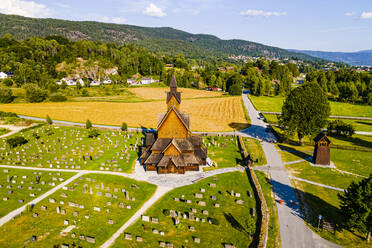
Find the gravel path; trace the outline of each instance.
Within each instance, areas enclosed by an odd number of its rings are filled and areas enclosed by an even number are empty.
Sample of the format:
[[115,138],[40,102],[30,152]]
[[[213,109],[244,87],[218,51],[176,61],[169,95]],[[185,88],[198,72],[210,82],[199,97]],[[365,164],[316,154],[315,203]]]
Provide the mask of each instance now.
[[289,178],[300,181],[304,182],[318,186],[334,190],[344,192],[344,189],[339,188],[335,187],[322,184],[318,183],[308,180],[301,178],[300,178],[293,176],[289,176]]

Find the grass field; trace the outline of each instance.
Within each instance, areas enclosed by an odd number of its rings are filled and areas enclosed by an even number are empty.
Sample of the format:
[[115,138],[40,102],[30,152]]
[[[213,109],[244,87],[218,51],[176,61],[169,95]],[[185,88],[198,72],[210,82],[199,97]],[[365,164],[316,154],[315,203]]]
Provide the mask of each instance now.
[[268,235],[267,247],[270,248],[280,248],[281,246],[280,238],[280,234],[278,218],[275,199],[272,194],[271,185],[265,173],[260,171],[255,171],[255,173],[257,177],[263,192],[269,210],[269,214]]
[[51,189],[64,181],[70,177],[74,175],[74,173],[46,172],[36,172],[28,170],[16,169],[7,169],[1,168],[0,179],[0,217],[2,217],[13,210],[18,208],[24,205],[28,202],[38,197],[47,191]]
[[[166,195],[146,212],[145,216],[158,219],[158,224],[139,220],[124,232],[132,235],[132,240],[126,240],[124,235],[120,236],[113,247],[159,247],[159,242],[172,243],[174,247],[207,247],[205,248],[223,247],[223,244],[232,244],[236,247],[248,247],[252,242],[251,234],[255,233],[255,225],[256,217],[251,215],[251,210],[256,208],[255,197],[248,197],[248,190],[252,196],[253,191],[245,172],[234,172],[215,176],[216,180],[212,177],[204,179],[192,185],[185,186],[174,190]],[[175,210],[180,213],[181,217],[178,217],[180,224],[174,225],[176,217],[172,219],[165,210]],[[197,209],[194,215],[199,221],[188,219],[192,209]],[[236,203],[237,198],[243,200],[245,204],[241,205]],[[200,206],[196,201],[204,201],[207,206]],[[240,197],[231,196],[232,190],[235,193],[240,193]],[[208,220],[212,218],[216,220],[215,224],[208,223]],[[135,241],[137,236],[142,237],[143,241],[139,242]],[[197,193],[202,194],[202,198],[197,198],[193,195]],[[154,229],[164,233],[164,235],[154,233]],[[195,238],[200,238],[200,243],[193,242]],[[215,208],[214,203],[218,203],[221,207]],[[208,215],[202,213],[203,210],[208,210]],[[210,187],[211,182],[217,185],[215,187]],[[181,201],[175,201],[174,198],[179,198]],[[216,196],[216,200],[212,200],[212,196]],[[191,225],[196,231],[190,230]],[[189,204],[184,201],[191,200]],[[205,188],[205,192],[200,191]],[[200,220],[205,219],[205,222]],[[183,217],[184,213],[186,218]]]
[[[4,104],[0,105],[0,110],[25,115],[45,118],[47,114],[53,119],[80,122],[85,122],[88,118],[95,124],[103,124],[120,125],[124,120],[130,127],[141,127],[156,128],[159,113],[164,113],[166,109],[165,101],[157,101],[155,102],[127,103],[101,102],[74,102],[52,103],[18,104]],[[248,126],[241,103],[241,97],[225,97],[221,98],[197,99],[182,101],[181,110],[191,116],[191,129],[201,131],[231,131],[238,126],[243,128]]]
[[[137,141],[139,147],[142,143],[141,140],[142,134],[131,133],[124,136],[120,131],[104,131],[100,130],[100,135],[96,138],[88,138],[89,130],[81,128],[47,126],[45,125],[41,127],[23,132],[22,134],[28,141],[28,143],[11,149],[6,143],[6,139],[0,139],[0,163],[11,165],[18,165],[70,169],[85,169],[104,170],[128,172],[131,171],[134,165],[134,161],[138,158],[137,151],[134,147]],[[21,134],[16,134],[12,136],[18,136]]]
[[[26,212],[19,217],[4,224],[0,229],[0,247],[60,247],[61,244],[75,245],[75,247],[97,247],[105,241],[128,219],[133,215],[136,211],[155,191],[155,186],[150,184],[118,176],[108,175],[89,174],[82,177],[69,184],[65,190],[61,189],[46,199],[35,205],[31,212]],[[95,245],[88,242],[79,238],[80,235],[95,237]],[[60,232],[66,228],[72,226],[76,226],[65,236],[61,236]],[[123,189],[129,193],[129,200],[126,199]],[[37,241],[31,242],[30,238],[35,235]],[[61,213],[56,212],[57,207],[61,208]],[[100,211],[94,210],[94,206],[100,208]],[[56,203],[51,203],[49,199],[54,199]],[[39,215],[36,217],[32,216],[35,212]],[[42,210],[42,206],[46,206],[46,210]],[[124,203],[121,208],[118,203]],[[63,223],[65,219],[70,223]],[[131,187],[135,184],[137,188]],[[86,187],[86,194],[85,192],[83,188]],[[114,223],[109,223],[110,219]],[[130,210],[127,206],[131,206]],[[65,214],[62,213],[64,209]]]
[[[354,234],[347,230],[340,228],[341,218],[339,211],[339,201],[337,195],[340,192],[294,180],[292,182],[296,188],[296,192],[299,197],[302,209],[306,217],[306,221],[314,232],[317,232],[320,236],[346,248],[363,248],[372,247],[364,240],[356,235],[363,235],[359,233]],[[318,220],[319,213],[323,216],[322,223],[325,221],[337,227],[335,231],[331,231],[324,229],[317,230]]]
[[5,128],[0,128],[0,136],[10,132],[10,130]]
[[[331,115],[345,116],[349,116],[368,117],[372,118],[372,106],[355,104],[330,101],[331,111]],[[282,110],[283,102],[285,98],[280,96],[272,97],[265,96],[261,96],[257,97],[257,96],[250,95],[250,98],[254,103],[258,110],[262,111],[271,112],[281,112]]]
[[203,138],[203,141],[208,151],[208,157],[213,161],[217,163],[217,167],[204,168],[205,170],[216,169],[228,167],[232,167],[239,166],[242,162],[242,158],[239,149],[237,145],[237,138],[235,137],[208,136]]
[[265,155],[262,148],[261,144],[258,140],[251,138],[243,138],[244,143],[247,151],[250,156],[251,156],[254,162],[254,165],[265,165],[267,162]]
[[[138,97],[149,100],[150,99],[157,100],[162,99],[166,99],[166,92],[169,91],[169,88],[152,88],[141,87],[137,88],[130,88],[127,90],[134,94]],[[182,99],[198,98],[213,97],[217,97],[222,96],[223,93],[219,92],[214,92],[202,90],[193,89],[189,88],[178,88],[178,91],[182,93],[181,94]]]

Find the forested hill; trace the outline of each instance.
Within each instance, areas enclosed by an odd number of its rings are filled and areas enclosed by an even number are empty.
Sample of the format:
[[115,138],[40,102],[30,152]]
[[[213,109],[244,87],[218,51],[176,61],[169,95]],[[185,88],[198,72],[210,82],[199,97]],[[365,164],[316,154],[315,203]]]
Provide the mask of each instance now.
[[357,65],[372,66],[372,50],[368,50],[355,52],[328,52],[322,51],[302,50],[289,50],[295,52],[308,54],[308,55],[323,59],[332,61],[341,62],[351,65]]
[[202,34],[193,34],[167,27],[159,28],[141,27],[129,25],[103,23],[87,21],[82,22],[51,19],[45,19],[29,18],[20,16],[0,14],[0,36],[9,33],[13,35],[16,39],[25,39],[36,36],[60,35],[68,38],[72,40],[78,40],[83,39],[97,41],[123,43],[132,43],[140,45],[154,52],[166,53],[172,55],[182,53],[187,57],[192,58],[221,57],[225,58],[230,55],[267,56],[285,58],[296,58],[306,60],[315,60],[315,58],[304,54],[292,52],[282,49],[248,41],[242,40],[222,40],[215,36]]

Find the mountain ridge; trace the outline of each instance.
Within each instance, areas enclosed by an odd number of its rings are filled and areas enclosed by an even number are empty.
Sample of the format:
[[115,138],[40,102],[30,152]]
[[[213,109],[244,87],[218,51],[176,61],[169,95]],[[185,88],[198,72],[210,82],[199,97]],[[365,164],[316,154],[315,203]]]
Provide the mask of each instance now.
[[42,19],[38,18],[32,18],[14,15],[8,15],[0,14],[0,37],[8,33],[12,34],[15,38],[21,40],[36,36],[60,35],[68,38],[72,40],[78,40],[83,39],[95,41],[122,43],[131,43],[142,46],[150,51],[173,55],[181,53],[190,58],[204,58],[209,57],[226,58],[231,55],[261,56],[285,58],[293,58],[313,61],[317,58],[304,54],[292,52],[287,50],[258,43],[239,39],[225,40],[221,39],[216,36],[208,34],[194,34],[173,28],[169,27],[145,27],[123,24],[104,23],[92,21],[74,21],[49,18]]

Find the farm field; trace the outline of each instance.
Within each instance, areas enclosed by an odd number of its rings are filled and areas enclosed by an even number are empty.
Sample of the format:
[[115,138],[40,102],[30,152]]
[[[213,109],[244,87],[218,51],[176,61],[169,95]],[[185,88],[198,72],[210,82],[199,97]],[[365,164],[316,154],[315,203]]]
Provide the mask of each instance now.
[[339,211],[339,200],[337,194],[341,192],[294,180],[292,180],[293,185],[295,186],[297,195],[299,196],[301,208],[306,214],[305,218],[307,223],[312,230],[322,237],[346,248],[366,248],[371,246],[363,239],[359,237],[365,236],[357,232],[353,233],[347,230],[338,228],[331,230],[321,229],[317,230],[319,213],[323,216],[321,223],[322,226],[325,222],[332,226],[339,226],[342,222],[342,217]]
[[203,169],[207,170],[216,169],[230,167],[240,166],[242,161],[241,153],[237,144],[237,138],[235,137],[207,136],[209,137],[203,137],[203,142],[208,151],[208,156],[213,162],[217,163],[217,167],[209,167]]
[[[18,104],[0,104],[0,110],[20,114],[44,118],[48,114],[52,119],[85,123],[88,118],[95,124],[121,125],[123,121],[127,122],[128,126],[135,127],[139,127],[156,128],[158,117],[158,113],[164,113],[166,109],[165,101],[158,101],[154,102],[128,103],[100,102],[74,102],[52,103]],[[248,127],[248,122],[245,117],[241,102],[241,97],[224,97],[220,98],[196,99],[182,101],[181,111],[191,115],[191,130],[200,131],[233,131],[237,126],[241,128]]]
[[[151,99],[154,100],[166,99],[166,92],[169,91],[169,88],[157,88],[143,87],[140,87],[136,88],[129,88],[128,91],[134,94],[138,97],[149,100]],[[202,90],[193,89],[189,88],[178,88],[178,91],[182,93],[181,94],[182,99],[197,98],[214,97],[218,97],[223,95],[223,93],[219,92],[214,92]]]
[[[118,176],[93,174],[87,174],[76,180],[47,198],[37,204],[28,212],[26,212],[19,217],[4,224],[0,229],[2,234],[0,237],[0,247],[60,247],[61,244],[73,245],[83,247],[97,247],[105,241],[136,212],[139,207],[154,193],[156,187],[150,184],[133,180]],[[35,236],[35,241],[31,241],[31,236]]]
[[13,137],[23,135],[28,142],[26,144],[12,148],[6,143],[6,139],[0,139],[0,163],[10,165],[29,166],[66,169],[80,169],[103,170],[129,172],[133,168],[135,160],[138,158],[136,146],[142,146],[141,138],[143,134],[129,133],[124,133],[117,131],[97,131],[101,134],[95,138],[88,138],[89,130],[83,128],[79,128],[56,126],[49,126],[45,125],[38,128],[33,129],[11,136]]
[[40,171],[36,171],[17,169],[13,169],[1,168],[0,177],[0,217],[2,217],[8,213],[24,205],[28,202],[38,197],[49,190],[61,183],[70,177],[74,175],[74,173],[69,173]]
[[254,165],[265,165],[267,162],[265,155],[262,148],[261,143],[257,140],[252,138],[248,138],[244,137],[243,140],[247,151],[249,155],[250,155],[254,162]]
[[[252,242],[251,234],[254,234],[256,227],[256,204],[252,189],[247,176],[245,172],[233,172],[204,179],[192,185],[185,186],[171,191],[145,213],[143,218],[138,221],[127,229],[124,234],[119,237],[113,247],[159,247],[160,242],[171,244],[175,247],[221,247],[225,244],[232,244],[236,247],[248,247]],[[137,241],[138,236],[142,241]],[[187,204],[187,200],[192,201]],[[253,210],[255,213],[252,217]],[[219,204],[217,208],[215,204]]]
[[[372,106],[355,104],[338,102],[330,101],[331,111],[331,115],[345,116],[349,116],[368,117],[372,118]],[[257,109],[261,111],[272,112],[281,112],[282,110],[283,102],[285,98],[280,96],[271,97],[267,96],[261,96],[257,97],[257,96],[250,95],[249,97],[253,102]]]

